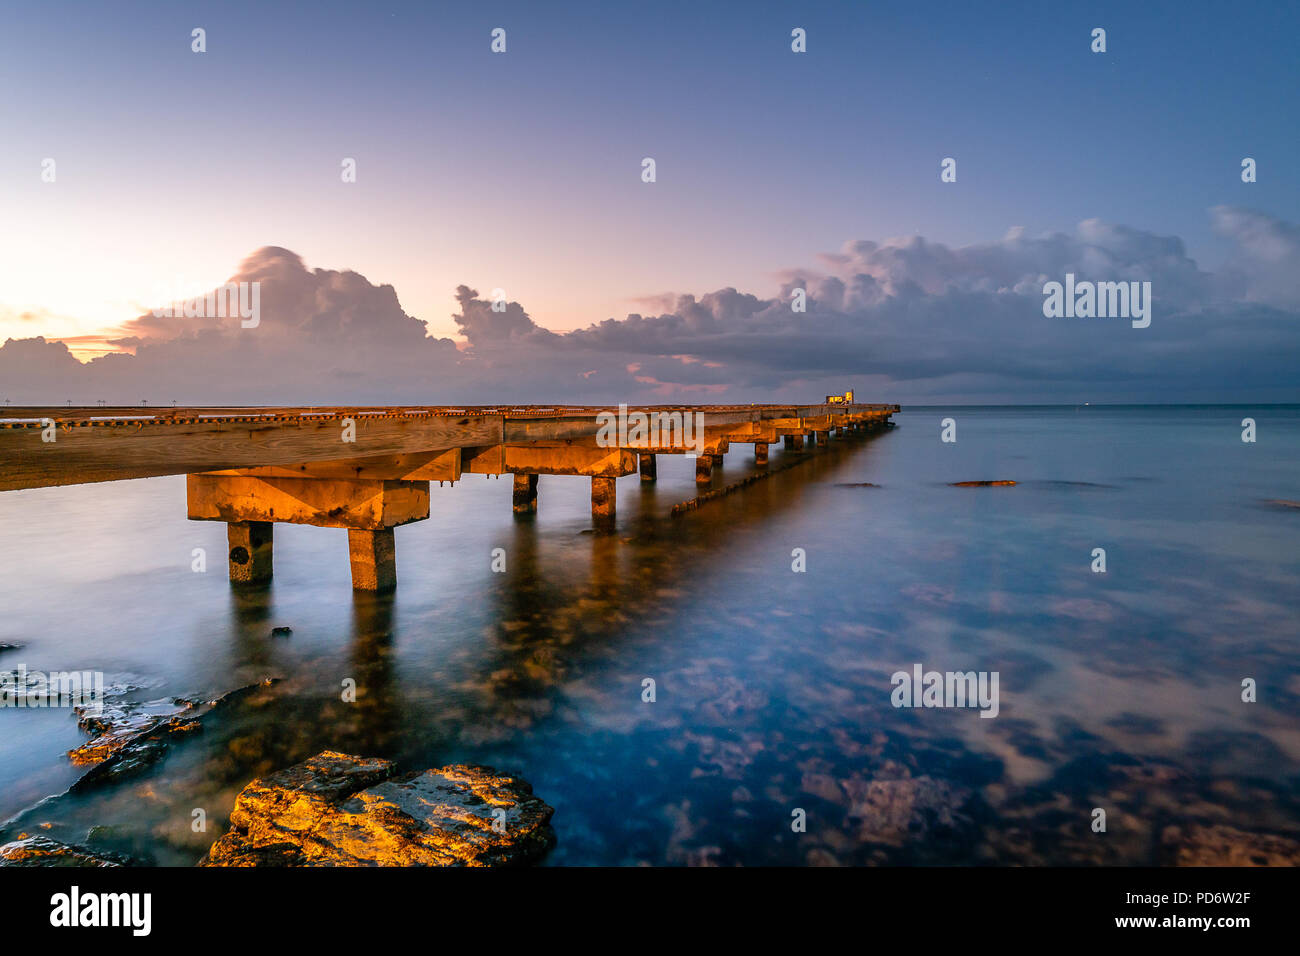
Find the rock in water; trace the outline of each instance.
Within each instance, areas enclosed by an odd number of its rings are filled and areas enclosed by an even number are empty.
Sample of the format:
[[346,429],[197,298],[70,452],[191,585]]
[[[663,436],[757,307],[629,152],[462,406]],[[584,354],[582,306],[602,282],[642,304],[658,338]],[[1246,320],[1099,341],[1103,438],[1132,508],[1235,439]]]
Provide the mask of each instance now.
[[167,723],[169,719],[193,706],[186,702],[178,703],[165,699],[143,703],[130,702],[105,706],[100,714],[90,714],[87,708],[75,708],[78,718],[78,727],[92,735],[91,740],[67,752],[73,765],[87,765],[99,763],[129,744],[144,732]]
[[231,817],[231,830],[212,845],[201,866],[492,866],[530,863],[544,855],[556,839],[549,823],[554,809],[533,795],[529,783],[485,767],[456,765],[398,776],[393,762],[326,751],[300,764],[250,783],[238,796]]
[[115,867],[127,865],[132,861],[115,854],[93,851],[84,847],[62,843],[44,836],[33,836],[0,846],[0,866],[59,867]]
[[1162,850],[1165,857],[1161,862],[1167,865],[1207,867],[1287,866],[1300,866],[1300,842],[1281,834],[1248,833],[1226,825],[1203,825],[1194,823],[1183,826],[1168,826],[1161,834]]

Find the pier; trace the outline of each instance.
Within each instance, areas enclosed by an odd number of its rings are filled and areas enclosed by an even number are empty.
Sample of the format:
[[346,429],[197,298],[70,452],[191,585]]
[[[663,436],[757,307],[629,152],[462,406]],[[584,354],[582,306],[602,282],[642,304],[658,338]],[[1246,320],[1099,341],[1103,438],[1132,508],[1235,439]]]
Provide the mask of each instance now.
[[[467,474],[512,475],[514,513],[525,516],[537,511],[539,475],[566,475],[590,480],[592,524],[609,528],[616,518],[616,479],[637,474],[641,482],[656,481],[658,455],[694,455],[697,483],[706,490],[733,445],[752,446],[754,463],[766,466],[769,446],[780,441],[789,453],[845,435],[886,427],[899,405],[856,404],[836,396],[816,405],[345,407],[154,408],[148,407],[28,407],[4,409],[0,424],[0,491],[186,474],[188,518],[226,523],[230,582],[251,585],[272,578],[274,525],[283,522],[347,529],[353,588],[380,592],[396,587],[395,527],[428,518],[431,482],[456,482]],[[669,427],[627,428],[628,420],[669,423]]]

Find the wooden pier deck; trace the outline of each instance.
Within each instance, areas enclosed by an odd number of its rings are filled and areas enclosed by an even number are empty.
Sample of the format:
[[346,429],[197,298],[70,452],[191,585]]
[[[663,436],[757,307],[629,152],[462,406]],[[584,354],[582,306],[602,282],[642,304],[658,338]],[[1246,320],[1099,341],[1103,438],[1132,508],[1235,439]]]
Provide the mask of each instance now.
[[765,464],[769,445],[782,440],[792,451],[835,434],[884,428],[899,405],[837,403],[802,405],[254,407],[166,408],[136,407],[16,407],[0,410],[0,491],[180,474],[187,475],[188,517],[228,524],[231,582],[255,584],[272,576],[273,523],[288,522],[348,529],[354,588],[384,591],[396,585],[394,527],[429,517],[430,481],[455,482],[466,474],[513,475],[515,513],[526,514],[537,510],[537,475],[571,475],[590,479],[593,521],[611,523],[616,509],[615,479],[639,473],[642,482],[655,480],[657,454],[694,455],[697,482],[706,486],[732,444],[752,444],[756,462]]

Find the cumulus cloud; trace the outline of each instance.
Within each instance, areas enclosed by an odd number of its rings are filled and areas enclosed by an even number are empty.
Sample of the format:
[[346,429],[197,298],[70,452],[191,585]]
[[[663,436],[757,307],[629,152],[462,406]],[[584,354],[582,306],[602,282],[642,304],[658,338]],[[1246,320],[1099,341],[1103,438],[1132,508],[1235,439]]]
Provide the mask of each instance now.
[[1217,232],[1237,243],[1239,251],[1223,271],[1222,281],[1224,294],[1292,310],[1300,308],[1300,226],[1251,210],[1228,206],[1216,206],[1211,211],[1213,224]]
[[536,325],[518,302],[503,302],[494,309],[495,303],[480,299],[477,291],[461,284],[456,291],[456,298],[461,310],[452,317],[471,347],[479,349],[492,349],[550,345],[557,338],[555,334]]
[[[785,271],[777,294],[766,297],[728,287],[710,293],[659,298],[657,315],[632,314],[561,335],[539,327],[517,301],[498,311],[473,288],[459,286],[455,321],[466,342],[428,336],[425,323],[403,312],[396,291],[350,271],[309,270],[298,255],[280,247],[260,248],[244,261],[230,282],[261,282],[261,325],[242,329],[239,320],[138,317],[126,323],[119,344],[134,351],[79,363],[62,343],[37,338],[7,341],[0,351],[0,395],[25,403],[170,401],[183,403],[422,403],[654,401],[675,395],[697,401],[800,401],[851,385],[870,399],[905,401],[1294,401],[1300,363],[1300,228],[1257,211],[1221,206],[1209,211],[1214,229],[1234,243],[1234,256],[1217,274],[1199,268],[1180,239],[1091,219],[1069,232],[1030,237],[1016,228],[997,240],[957,248],[918,237],[849,243],[811,268]],[[1151,281],[1154,310],[1151,328],[1137,330],[1121,319],[1044,319],[1042,286],[1069,273],[1084,281]],[[807,290],[807,312],[790,309],[794,289]]]

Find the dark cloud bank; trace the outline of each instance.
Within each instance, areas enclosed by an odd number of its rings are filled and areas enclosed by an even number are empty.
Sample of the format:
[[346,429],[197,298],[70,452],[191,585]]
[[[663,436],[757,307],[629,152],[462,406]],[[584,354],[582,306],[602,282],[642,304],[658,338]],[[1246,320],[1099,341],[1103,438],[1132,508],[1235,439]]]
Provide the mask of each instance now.
[[[1028,238],[1015,230],[997,241],[955,249],[917,237],[882,242],[856,241],[821,259],[820,268],[788,271],[777,297],[765,298],[727,288],[701,296],[681,295],[666,314],[615,319],[560,335],[538,327],[518,302],[498,313],[471,288],[459,287],[457,323],[469,346],[427,336],[425,323],[403,312],[396,291],[351,271],[307,270],[298,254],[274,246],[258,249],[230,280],[261,283],[261,323],[256,329],[241,329],[239,319],[157,318],[150,313],[127,323],[122,343],[135,351],[79,363],[62,344],[38,338],[7,341],[0,350],[0,397],[17,404],[95,403],[265,404],[724,401],[803,401],[852,385],[867,400],[904,402],[1300,401],[1300,228],[1253,210],[1218,206],[1210,211],[1216,231],[1234,243],[1234,256],[1217,274],[1200,270],[1179,240],[1089,219],[1071,233]],[[1150,328],[1136,330],[1124,319],[1049,319],[1042,316],[1043,283],[1062,280],[1067,272],[1095,281],[1150,280],[1154,303]],[[791,311],[791,292],[807,288],[807,312]]]

